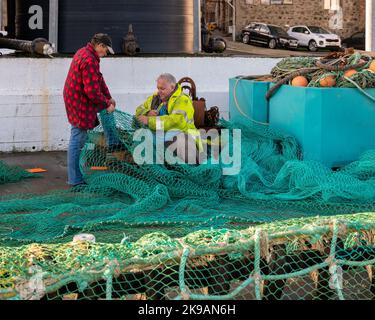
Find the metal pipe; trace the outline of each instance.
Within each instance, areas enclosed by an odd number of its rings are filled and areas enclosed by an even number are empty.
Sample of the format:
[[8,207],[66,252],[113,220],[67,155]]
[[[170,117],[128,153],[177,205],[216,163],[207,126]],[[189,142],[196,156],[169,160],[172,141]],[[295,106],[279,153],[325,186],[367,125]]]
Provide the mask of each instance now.
[[4,38],[0,37],[0,48],[6,48],[16,50],[20,50],[34,54],[37,54],[51,56],[54,52],[54,50],[51,44],[46,39],[40,38],[35,39],[32,41]]
[[366,51],[375,51],[375,22],[374,24],[375,16],[375,6],[373,2],[373,0],[366,0],[366,21],[365,34],[365,38],[366,48],[365,46]]
[[59,0],[49,0],[49,41],[56,52],[58,51],[58,4]]
[[235,0],[232,0],[232,2],[229,0],[225,0],[232,9],[233,13],[232,22],[233,20],[232,31],[233,40],[235,43],[236,39],[236,13]]
[[201,43],[201,1],[199,0],[194,0],[194,53],[197,53],[201,51],[202,50]]

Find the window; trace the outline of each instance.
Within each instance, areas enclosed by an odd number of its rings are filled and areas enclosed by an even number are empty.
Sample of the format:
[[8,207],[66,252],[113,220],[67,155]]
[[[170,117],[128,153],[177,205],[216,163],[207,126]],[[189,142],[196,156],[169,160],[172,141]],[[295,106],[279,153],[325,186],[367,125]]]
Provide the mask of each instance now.
[[340,9],[340,0],[324,0],[324,9],[337,11],[338,10]]
[[326,30],[320,27],[314,26],[308,26],[308,27],[312,33],[323,34],[328,34],[331,33]]
[[265,33],[269,33],[269,31],[267,27],[263,25],[261,25],[260,28],[260,32]]
[[301,33],[305,32],[304,31],[304,28],[300,27],[296,27],[292,29],[292,32]]
[[245,26],[245,29],[254,29],[256,25],[253,23],[248,24],[250,25]]
[[276,36],[287,37],[288,35],[285,30],[280,27],[276,26],[268,26],[269,29],[271,33],[272,34]]

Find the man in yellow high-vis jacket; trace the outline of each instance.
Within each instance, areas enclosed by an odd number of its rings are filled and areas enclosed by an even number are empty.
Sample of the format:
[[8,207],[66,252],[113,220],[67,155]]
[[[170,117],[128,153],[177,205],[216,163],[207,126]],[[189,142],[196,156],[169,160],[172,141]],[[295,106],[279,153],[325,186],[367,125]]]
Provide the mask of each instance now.
[[[172,141],[175,136],[179,142],[178,137],[184,136],[186,138],[179,141],[185,141],[189,145],[179,146],[177,150],[177,156],[186,162],[195,164],[199,153],[203,148],[199,133],[194,124],[194,108],[190,97],[183,92],[181,87],[176,81],[175,77],[170,74],[166,73],[159,76],[157,80],[157,92],[153,95],[147,98],[145,102],[136,109],[136,116],[139,121],[154,131],[163,129],[165,132],[165,142]],[[186,153],[186,151],[194,149],[194,152]],[[194,143],[194,148],[191,147]],[[198,153],[196,147],[198,148]]]

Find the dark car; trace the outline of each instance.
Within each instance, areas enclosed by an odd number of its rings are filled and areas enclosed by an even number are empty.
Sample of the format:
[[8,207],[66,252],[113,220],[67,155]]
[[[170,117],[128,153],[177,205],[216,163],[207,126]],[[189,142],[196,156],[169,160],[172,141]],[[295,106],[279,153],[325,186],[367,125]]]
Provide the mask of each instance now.
[[269,48],[274,49],[278,47],[292,49],[298,48],[298,40],[288,35],[284,29],[279,26],[269,24],[261,23],[251,23],[243,29],[241,34],[242,42],[246,44],[250,43],[257,44],[267,45]]
[[347,38],[342,40],[342,47],[344,48],[348,48],[352,47],[356,49],[363,50],[365,50],[365,32],[363,31],[355,33],[354,34]]

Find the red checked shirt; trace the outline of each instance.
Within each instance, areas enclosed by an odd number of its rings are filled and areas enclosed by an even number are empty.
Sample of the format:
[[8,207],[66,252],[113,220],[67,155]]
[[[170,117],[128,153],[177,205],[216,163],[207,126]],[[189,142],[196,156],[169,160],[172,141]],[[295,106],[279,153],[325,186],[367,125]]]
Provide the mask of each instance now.
[[100,59],[93,47],[89,42],[86,47],[79,49],[74,56],[66,80],[63,94],[68,120],[72,125],[81,129],[92,129],[99,124],[97,113],[109,107],[111,96],[100,70]]

